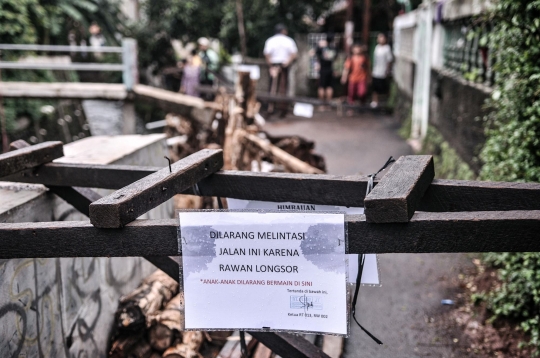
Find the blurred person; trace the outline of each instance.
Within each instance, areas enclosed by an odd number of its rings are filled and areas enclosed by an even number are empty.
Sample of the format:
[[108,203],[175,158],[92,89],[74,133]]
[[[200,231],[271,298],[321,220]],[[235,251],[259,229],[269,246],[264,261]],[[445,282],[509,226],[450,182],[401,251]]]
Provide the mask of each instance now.
[[198,93],[197,86],[199,85],[200,73],[202,62],[201,58],[197,54],[196,50],[192,50],[190,55],[185,61],[182,66],[183,70],[182,81],[180,91],[181,92],[187,95],[194,96],[199,96],[199,91]]
[[[214,50],[210,48],[210,42],[206,37],[202,37],[198,39],[199,52],[198,55],[201,61],[200,72],[200,84],[212,86],[214,82],[215,77],[213,73],[217,71],[219,67],[219,56]],[[194,59],[196,62],[197,60],[195,57]]]
[[[101,47],[105,45],[105,39],[101,31],[100,27],[96,22],[92,22],[92,23],[89,28],[90,35],[89,40],[90,46],[95,49]],[[101,52],[94,52],[94,56],[98,59],[101,59],[103,56]]]
[[[297,47],[293,39],[287,36],[287,28],[282,23],[275,26],[275,35],[266,40],[263,52],[267,63],[269,67],[270,83],[270,92],[273,94],[287,95],[289,67],[296,58],[298,51]],[[280,103],[281,117],[285,116],[287,112],[288,104],[284,102]],[[268,109],[269,114],[274,113],[273,103],[270,103]]]
[[[367,92],[367,88],[371,78],[369,68],[370,68],[369,59],[367,56],[367,50],[366,46],[355,44],[352,47],[350,56],[346,59],[341,79],[341,84],[346,84],[348,81],[347,102],[353,105],[355,97],[359,98],[361,103],[364,103]],[[348,114],[353,114],[349,110]]]
[[[331,100],[333,96],[333,79],[334,75],[333,70],[333,63],[337,56],[337,51],[333,43],[334,41],[334,34],[327,34],[325,39],[319,41],[315,54],[319,64],[319,77],[318,98],[323,101],[326,102]],[[324,106],[320,109],[325,110]]]
[[372,73],[372,90],[373,88],[371,107],[376,108],[379,102],[379,95],[383,95],[388,93],[389,85],[388,77],[390,76],[393,59],[392,51],[390,47],[387,43],[387,39],[384,33],[379,33],[377,39],[377,44],[374,51],[374,57]]

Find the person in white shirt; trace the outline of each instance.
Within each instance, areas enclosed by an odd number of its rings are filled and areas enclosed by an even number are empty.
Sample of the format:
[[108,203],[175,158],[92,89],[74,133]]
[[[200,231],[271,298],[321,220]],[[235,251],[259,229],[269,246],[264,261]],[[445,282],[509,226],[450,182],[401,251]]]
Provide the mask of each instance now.
[[[282,23],[275,26],[275,35],[271,37],[265,42],[264,53],[266,61],[269,67],[270,81],[270,93],[275,94],[286,95],[288,84],[288,71],[290,66],[297,56],[298,50],[296,45],[293,39],[287,36],[287,29]],[[288,106],[286,102],[281,102],[281,114],[282,118],[286,115]],[[268,109],[269,114],[273,113],[274,105],[270,102]]]
[[379,95],[388,93],[388,89],[389,85],[388,80],[391,70],[393,58],[391,47],[387,43],[386,36],[382,33],[380,33],[377,38],[378,43],[375,48],[373,58],[372,81],[372,86],[373,86],[371,107],[376,108],[378,105],[379,99]]

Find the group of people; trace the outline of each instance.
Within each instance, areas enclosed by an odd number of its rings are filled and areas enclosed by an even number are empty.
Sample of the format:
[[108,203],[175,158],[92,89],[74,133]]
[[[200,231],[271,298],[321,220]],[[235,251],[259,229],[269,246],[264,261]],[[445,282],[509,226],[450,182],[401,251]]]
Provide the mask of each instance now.
[[202,37],[198,39],[198,49],[193,49],[188,57],[182,61],[182,66],[183,72],[180,91],[188,95],[195,96],[199,96],[199,92],[197,88],[200,85],[212,85],[214,81],[214,75],[219,67],[219,56],[214,50],[210,48],[210,41],[206,38]]
[[[374,50],[372,67],[367,46],[359,44],[353,44],[345,61],[341,75],[341,83],[347,87],[347,102],[352,105],[356,98],[362,103],[366,103],[369,90],[371,85],[372,99],[370,105],[375,108],[379,105],[380,95],[388,94],[390,76],[393,59],[392,52],[385,35],[381,33],[377,38],[377,44]],[[295,60],[298,54],[298,49],[293,39],[287,36],[287,28],[281,24],[275,26],[275,35],[266,40],[263,53],[269,69],[269,93],[277,95],[287,96],[289,70],[291,65]],[[198,43],[198,50],[193,50],[187,59],[183,61],[183,76],[181,88],[181,92],[194,96],[199,96],[197,88],[200,85],[212,85],[214,80],[214,73],[218,70],[219,64],[218,54],[210,48],[210,41],[206,38],[199,38]],[[334,80],[335,76],[334,63],[338,56],[338,51],[332,34],[327,34],[325,39],[320,40],[316,49],[311,54],[317,58],[319,73],[318,98],[326,102],[332,99],[334,92]],[[268,107],[269,115],[278,110],[283,117],[286,113],[289,104],[285,101],[279,101],[276,105],[270,103]]]
[[[390,76],[393,59],[391,48],[387,43],[387,37],[382,33],[377,36],[377,44],[374,50],[373,59],[373,66],[371,66],[367,46],[359,44],[353,44],[351,48],[349,56],[346,58],[341,76],[341,83],[347,86],[347,102],[352,105],[357,97],[362,103],[366,102],[369,87],[371,84],[372,96],[371,107],[377,107],[379,103],[379,96],[388,93],[389,85],[388,77]],[[333,71],[334,62],[337,57],[337,50],[333,43],[334,39],[332,35],[327,35],[326,39],[320,41],[314,54],[317,58],[319,65],[319,82],[318,95],[321,100],[328,101],[332,98],[333,92],[334,70]]]
[[[389,80],[393,60],[392,51],[387,42],[386,34],[380,33],[377,38],[377,44],[374,50],[372,67],[367,46],[359,44],[353,44],[345,61],[341,75],[341,83],[347,86],[347,102],[352,105],[356,98],[362,103],[366,103],[369,90],[371,85],[372,99],[370,105],[375,108],[379,105],[380,95],[388,94],[389,86]],[[266,41],[264,49],[264,55],[269,68],[270,82],[270,94],[287,95],[287,80],[290,66],[297,57],[298,49],[293,39],[287,36],[287,28],[279,23],[275,28],[275,34]],[[319,41],[317,48],[312,51],[312,55],[316,57],[318,64],[319,75],[318,98],[326,102],[332,99],[334,92],[334,63],[338,56],[338,50],[334,43],[334,38],[333,34],[327,34],[325,39]],[[279,104],[282,116],[286,111],[287,104],[283,102]],[[275,110],[271,103],[268,109],[269,114]]]

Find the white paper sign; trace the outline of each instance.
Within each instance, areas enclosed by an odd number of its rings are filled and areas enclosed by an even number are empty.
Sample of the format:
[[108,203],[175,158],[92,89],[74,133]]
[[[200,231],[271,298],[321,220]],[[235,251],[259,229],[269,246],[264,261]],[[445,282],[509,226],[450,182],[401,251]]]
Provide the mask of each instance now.
[[257,330],[282,330],[347,335],[347,295],[344,214],[236,212],[180,212],[180,219],[185,305],[185,329],[208,330],[246,329]]
[[[301,204],[289,202],[276,202],[254,201],[227,198],[228,209],[235,210],[258,209],[274,211],[287,210],[312,211],[340,211],[351,215],[364,213],[364,208],[337,206],[309,204]],[[362,284],[367,285],[380,286],[380,281],[378,267],[377,254],[366,254],[364,264],[361,281]],[[356,279],[358,272],[358,254],[350,254],[348,257],[348,277],[349,283],[356,283]]]
[[314,108],[313,105],[305,103],[295,103],[294,107],[293,108],[293,114],[296,116],[311,118],[313,115]]

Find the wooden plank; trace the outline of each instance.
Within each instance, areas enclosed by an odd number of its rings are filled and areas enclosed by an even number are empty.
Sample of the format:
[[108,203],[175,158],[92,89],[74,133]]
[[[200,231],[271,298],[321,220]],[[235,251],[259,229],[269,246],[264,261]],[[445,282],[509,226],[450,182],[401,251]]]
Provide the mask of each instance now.
[[15,150],[0,155],[0,177],[2,177],[22,171],[46,163],[63,156],[63,146],[62,142],[56,141],[51,142],[45,142],[36,145]]
[[31,146],[30,144],[25,141],[21,139],[11,142],[9,147],[10,151],[12,151],[20,149]]
[[321,169],[316,168],[286,152],[280,148],[270,143],[270,141],[260,138],[241,129],[237,129],[240,135],[253,144],[254,144],[267,154],[271,156],[281,163],[287,168],[293,172],[297,173],[314,174],[321,174],[325,173]]
[[454,180],[447,180],[435,179],[428,188],[422,199],[418,210],[433,212],[485,211],[498,210],[496,211],[515,210],[540,210],[540,183],[498,182]]
[[124,100],[127,96],[127,90],[123,84],[91,83],[46,83],[24,82],[0,82],[0,95],[7,98],[47,98],[70,99],[93,99],[116,100]]
[[205,102],[202,98],[182,94],[146,85],[137,84],[133,86],[133,91],[136,99],[152,103],[166,110],[176,111],[183,108],[200,108],[198,109],[211,108],[220,109],[222,108],[217,108],[213,102]]
[[89,206],[91,203],[100,199],[102,195],[100,195],[91,189],[87,188],[74,187],[56,186],[48,186],[51,192],[55,194],[67,202],[84,215],[89,216]]
[[[380,225],[367,223],[364,215],[346,215],[350,253],[440,253],[463,252],[540,252],[540,211],[507,211],[501,212],[491,211],[485,212],[434,213],[417,212],[409,223],[399,223]],[[165,220],[137,220],[118,230],[105,230],[96,228],[88,222],[49,222],[0,224],[0,259],[42,257],[114,257],[137,256],[181,256],[181,250],[178,246],[178,223],[176,219]]]
[[[89,217],[89,206],[91,203],[100,199],[101,195],[88,188],[64,187],[51,186],[49,188],[52,192],[60,197],[74,207],[80,212]],[[179,266],[179,262],[168,256],[142,256],[155,266],[177,281],[179,280],[180,273]]]
[[249,333],[260,342],[271,349],[275,353],[283,357],[292,358],[331,358],[323,352],[323,351],[300,336],[282,332],[270,334],[266,332],[250,332]]
[[359,176],[340,176],[321,174],[269,173],[234,171],[221,171],[202,181],[199,185],[200,193],[205,196],[216,196],[249,200],[258,200],[278,202],[292,202],[363,207],[363,199],[367,184],[367,178]]
[[[363,205],[363,200],[367,185],[367,178],[359,176],[347,176],[282,173],[269,173],[234,171],[220,171],[201,181],[198,185],[203,196],[216,196],[252,200],[263,200],[279,202],[288,201],[304,203],[352,206],[358,207]],[[81,187],[89,187],[113,189],[119,189],[162,169],[154,167],[141,167],[118,165],[89,165],[52,163],[41,166],[35,171],[26,171],[0,180],[30,183],[39,183],[47,185],[65,185]],[[182,193],[193,195],[193,191],[189,189]]]
[[364,201],[365,211],[366,217],[368,222],[377,223],[387,223],[408,222],[413,215],[423,195],[434,178],[434,166],[432,156],[426,155],[416,155],[412,156],[404,156],[400,157],[378,184],[367,196]]
[[253,358],[272,358],[272,356],[273,352],[267,347],[263,344],[261,343],[259,343],[254,353]]
[[197,183],[202,179],[219,170],[223,164],[223,155],[222,150],[214,150],[204,149],[173,164],[171,169],[167,167],[119,190],[95,202],[90,205],[90,220],[93,225],[100,228],[119,228],[132,221],[141,215]]
[[122,165],[79,164],[63,163],[49,163],[33,169],[20,172],[0,179],[4,181],[9,181],[29,183],[36,183],[55,186],[71,186],[110,189],[119,189],[129,185],[164,168],[162,167],[149,167]]
[[[231,171],[220,171],[198,183],[203,195],[226,197],[250,200],[264,200],[278,202],[288,201],[305,203],[362,207],[367,185],[367,178],[360,176],[315,175],[288,173],[266,173]],[[434,179],[421,200],[418,210],[434,212],[532,210],[540,210],[540,183],[520,183],[444,180]],[[114,189],[119,189],[162,169],[161,167],[144,167],[120,165],[98,165],[49,163],[30,170],[23,171],[0,180],[29,183],[40,183],[46,185],[88,187]],[[189,188],[184,194],[194,194]],[[378,185],[378,179],[373,184]]]
[[145,259],[161,270],[169,276],[179,282],[180,272],[179,262],[173,258],[169,256],[143,256]]

